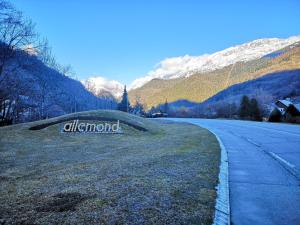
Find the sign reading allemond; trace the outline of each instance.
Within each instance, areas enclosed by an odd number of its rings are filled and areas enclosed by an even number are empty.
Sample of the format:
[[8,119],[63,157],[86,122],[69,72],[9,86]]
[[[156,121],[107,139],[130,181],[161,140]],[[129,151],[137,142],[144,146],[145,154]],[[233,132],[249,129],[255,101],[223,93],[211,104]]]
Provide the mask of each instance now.
[[67,122],[63,127],[62,132],[67,133],[75,132],[84,133],[96,133],[111,134],[122,133],[122,129],[121,129],[119,120],[115,123],[104,122],[96,123],[80,122],[79,120],[75,120],[71,122]]

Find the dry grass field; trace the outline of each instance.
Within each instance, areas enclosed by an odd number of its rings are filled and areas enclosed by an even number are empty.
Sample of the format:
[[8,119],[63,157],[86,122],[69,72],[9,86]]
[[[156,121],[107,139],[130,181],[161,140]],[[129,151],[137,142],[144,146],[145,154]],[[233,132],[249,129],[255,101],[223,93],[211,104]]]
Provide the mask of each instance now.
[[[212,224],[216,194],[215,188],[218,182],[220,155],[220,149],[217,140],[210,132],[194,125],[157,120],[150,120],[115,111],[92,111],[68,115],[47,120],[4,127],[0,128],[0,224],[178,224]],[[75,116],[79,118],[85,116],[113,119],[119,119],[123,130],[123,134],[69,134],[61,133],[62,121]],[[41,130],[28,130],[31,126],[53,123]],[[144,128],[145,132],[135,128],[131,124]]]

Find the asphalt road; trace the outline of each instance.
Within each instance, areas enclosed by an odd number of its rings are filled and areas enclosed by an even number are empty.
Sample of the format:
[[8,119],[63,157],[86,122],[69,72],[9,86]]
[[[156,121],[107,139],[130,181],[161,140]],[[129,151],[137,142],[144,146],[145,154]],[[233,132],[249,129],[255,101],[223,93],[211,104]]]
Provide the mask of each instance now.
[[215,133],[222,141],[228,153],[229,167],[229,183],[231,215],[231,220],[234,225],[261,225],[263,224],[296,225],[300,224],[300,143],[300,125],[294,125],[252,122],[246,121],[217,120],[198,119],[175,119],[173,120],[192,123],[208,129]]

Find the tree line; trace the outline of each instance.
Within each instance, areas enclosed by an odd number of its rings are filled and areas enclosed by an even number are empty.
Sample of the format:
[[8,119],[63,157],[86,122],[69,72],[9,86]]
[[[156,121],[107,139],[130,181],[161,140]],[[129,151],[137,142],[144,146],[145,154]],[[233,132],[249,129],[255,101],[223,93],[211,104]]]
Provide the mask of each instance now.
[[212,105],[205,108],[206,113],[204,116],[203,112],[196,107],[189,108],[183,107],[178,107],[178,108],[170,106],[167,99],[164,104],[160,104],[156,107],[152,107],[147,111],[144,109],[146,108],[141,102],[137,100],[134,106],[131,106],[128,98],[128,94],[125,87],[121,100],[118,105],[118,110],[138,115],[140,116],[151,117],[156,114],[159,113],[164,116],[177,117],[198,117],[221,118],[227,118],[249,120],[258,121],[262,121],[263,114],[262,109],[255,97],[250,98],[246,95],[242,96],[239,106],[234,102],[230,103],[224,103],[217,105]]

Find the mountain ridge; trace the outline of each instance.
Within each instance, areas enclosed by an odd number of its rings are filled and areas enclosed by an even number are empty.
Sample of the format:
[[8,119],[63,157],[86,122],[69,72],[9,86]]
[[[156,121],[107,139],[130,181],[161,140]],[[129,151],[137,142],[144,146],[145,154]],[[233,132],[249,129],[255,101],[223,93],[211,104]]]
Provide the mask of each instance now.
[[300,41],[282,49],[280,54],[275,57],[261,57],[261,58],[245,62],[239,62],[213,71],[202,73],[196,73],[188,77],[172,79],[168,80],[164,79],[155,79],[150,81],[140,88],[134,89],[129,92],[130,100],[134,101],[136,98],[140,99],[149,108],[165,102],[166,98],[170,103],[179,99],[184,99],[195,102],[200,102],[204,101],[210,97],[236,83],[240,83],[260,77],[272,72],[296,69],[300,68]]
[[[153,106],[163,103],[166,99],[169,101],[175,101],[181,99],[186,99],[195,102],[199,102],[204,101],[208,98],[234,84],[239,83],[256,78],[265,74],[282,70],[296,69],[299,65],[299,59],[294,60],[297,65],[285,65],[284,61],[289,59],[285,52],[290,52],[294,48],[299,48],[300,36],[293,36],[285,39],[273,38],[259,39],[239,45],[234,46],[211,54],[207,54],[199,56],[191,56],[175,57],[163,60],[157,69],[149,72],[147,76],[136,79],[138,80],[142,78],[143,82],[136,86],[135,84],[136,80],[132,84],[129,89],[129,96],[132,103],[136,102],[136,100],[140,100],[148,109]],[[103,77],[91,77],[81,82],[96,96],[112,96],[117,99],[121,96],[123,89],[123,85],[117,81],[107,79]],[[204,97],[199,88],[192,83],[209,86],[211,86]],[[214,77],[221,80],[218,82],[209,82],[210,76]],[[197,80],[202,79],[196,76],[201,76],[207,81],[202,84]],[[281,68],[275,65],[279,63],[283,67]],[[287,58],[281,59],[283,54]],[[178,91],[171,90],[176,88]]]
[[130,87],[131,90],[138,88],[155,78],[166,79],[173,79],[183,77],[188,77],[196,73],[213,71],[214,70],[223,68],[226,66],[239,62],[248,61],[260,58],[263,56],[288,46],[296,42],[300,41],[300,36],[293,36],[285,39],[273,38],[269,38],[259,39],[245,43],[240,45],[236,45],[214,53],[210,54],[205,54],[198,56],[191,56],[187,55],[183,56],[168,58],[160,62],[158,68],[149,72],[146,76],[137,79],[133,81]]

